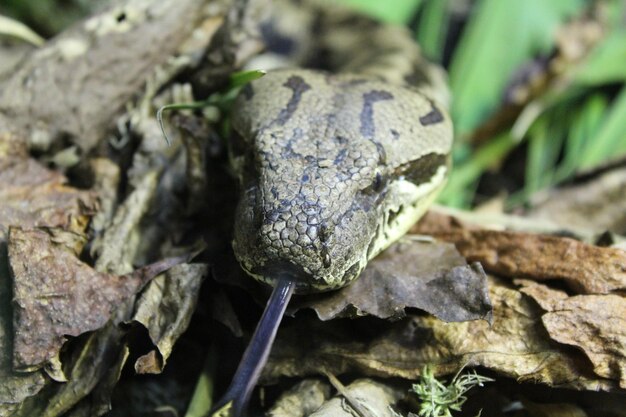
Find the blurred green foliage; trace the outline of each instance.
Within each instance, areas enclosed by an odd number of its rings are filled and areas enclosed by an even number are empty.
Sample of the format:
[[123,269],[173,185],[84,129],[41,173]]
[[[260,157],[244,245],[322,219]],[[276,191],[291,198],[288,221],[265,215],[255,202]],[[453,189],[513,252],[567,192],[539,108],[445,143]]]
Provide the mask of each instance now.
[[[481,180],[487,171],[506,178],[512,157],[522,158],[525,165],[522,184],[509,192],[509,204],[525,203],[535,192],[571,179],[576,175],[626,157],[626,2],[618,0],[599,0],[595,2],[580,0],[529,0],[524,2],[513,0],[430,0],[395,2],[381,2],[377,0],[343,0],[386,22],[411,24],[426,56],[435,61],[447,63],[453,99],[451,111],[456,130],[455,167],[440,200],[444,204],[467,208],[481,200],[475,196]],[[519,71],[539,57],[546,59],[554,55],[557,47],[556,31],[573,21],[591,15],[600,11],[603,36],[582,61],[571,63],[529,101],[524,103],[518,115],[505,126],[479,141],[471,141],[477,130],[503,107],[503,98],[511,81]]]
[[37,33],[45,37],[52,36],[68,26],[75,21],[84,16],[97,7],[105,7],[109,0],[101,0],[97,1],[85,0],[2,0],[0,3],[0,14],[11,17],[24,23]]

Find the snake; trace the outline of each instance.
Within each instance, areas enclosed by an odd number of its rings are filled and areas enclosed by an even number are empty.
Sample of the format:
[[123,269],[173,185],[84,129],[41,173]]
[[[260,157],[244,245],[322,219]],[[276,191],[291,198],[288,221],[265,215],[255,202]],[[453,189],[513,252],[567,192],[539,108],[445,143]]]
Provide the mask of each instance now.
[[284,2],[259,24],[259,34],[272,52],[289,58],[261,78],[246,85],[235,100],[231,117],[232,135],[229,146],[231,168],[238,178],[240,193],[235,215],[233,251],[242,268],[254,278],[275,288],[230,386],[215,409],[231,406],[231,415],[244,416],[247,403],[265,362],[286,306],[293,292],[303,294],[337,290],[356,280],[369,261],[406,233],[431,204],[445,184],[450,168],[453,127],[446,110],[448,98],[443,70],[425,59],[407,28],[384,24],[353,12],[312,1]]

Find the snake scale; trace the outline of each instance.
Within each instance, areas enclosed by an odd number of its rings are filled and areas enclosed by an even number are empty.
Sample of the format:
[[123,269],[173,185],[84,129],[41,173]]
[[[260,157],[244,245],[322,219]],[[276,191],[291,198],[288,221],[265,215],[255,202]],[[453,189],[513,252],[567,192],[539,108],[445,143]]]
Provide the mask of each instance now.
[[329,2],[298,1],[275,4],[276,12],[261,19],[260,32],[269,49],[288,57],[287,68],[275,69],[243,88],[235,102],[232,118],[231,165],[240,182],[240,197],[235,216],[234,252],[243,269],[255,278],[276,287],[230,387],[216,408],[232,405],[230,415],[242,415],[269,351],[284,310],[293,292],[306,293],[339,289],[356,279],[369,261],[405,233],[423,213],[443,186],[448,172],[453,133],[450,119],[445,110],[447,95],[442,71],[421,56],[419,47],[406,29],[382,24],[348,11],[329,6]]

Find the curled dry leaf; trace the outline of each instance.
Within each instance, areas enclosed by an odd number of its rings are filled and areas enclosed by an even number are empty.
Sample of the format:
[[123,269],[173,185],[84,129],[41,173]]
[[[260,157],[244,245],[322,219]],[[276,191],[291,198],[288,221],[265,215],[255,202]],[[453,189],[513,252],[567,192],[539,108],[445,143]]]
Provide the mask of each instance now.
[[328,320],[339,317],[370,314],[377,317],[397,319],[405,316],[405,308],[418,308],[428,312],[445,321],[460,321],[482,319],[491,319],[491,305],[488,294],[486,275],[479,264],[467,265],[464,259],[451,244],[446,243],[403,240],[393,245],[378,257],[371,261],[359,278],[351,285],[339,291],[321,295],[298,306],[313,308],[321,320]]
[[67,243],[76,250],[85,242],[82,232],[91,214],[96,210],[96,200],[94,194],[64,185],[67,180],[64,176],[48,169],[29,157],[24,142],[19,137],[3,132],[0,136],[0,416],[8,415],[18,409],[23,401],[39,392],[45,386],[46,380],[42,372],[24,373],[13,372],[13,346],[14,338],[11,334],[13,313],[11,306],[12,295],[7,252],[7,237],[9,226],[18,224],[24,227],[40,226],[61,227],[76,232],[65,235],[71,238]]
[[106,323],[117,306],[140,290],[146,282],[165,270],[184,261],[186,257],[172,258],[152,264],[127,275],[101,274],[77,258],[74,247],[67,246],[68,241],[73,242],[74,235],[70,232],[51,229],[24,229],[16,227],[10,229],[8,250],[10,268],[13,276],[14,312],[14,328],[15,332],[13,361],[15,369],[37,369],[58,353],[67,336],[75,336],[101,327]]
[[[113,386],[119,375],[123,364],[128,354],[128,347],[123,343],[110,343],[110,336],[115,333],[120,341],[124,331],[114,324],[108,323],[103,330],[91,333],[80,347],[72,351],[70,360],[67,365],[69,378],[67,382],[60,384],[49,384],[36,396],[27,399],[14,417],[55,417],[71,415],[71,409],[95,389],[107,391],[106,385],[112,390]],[[90,398],[89,408],[99,410],[100,414],[95,412],[87,415],[101,415],[103,410],[107,411],[109,407],[108,394],[104,393],[100,398],[94,396]]]
[[175,266],[165,274],[152,281],[136,302],[135,313],[132,319],[145,326],[152,341],[157,348],[157,351],[152,351],[138,359],[135,365],[136,373],[161,373],[175,343],[188,326],[197,304],[200,287],[203,277],[207,275],[208,265],[204,264],[184,264]]
[[439,239],[454,243],[462,255],[469,260],[480,262],[487,272],[509,277],[526,277],[541,281],[558,279],[563,280],[575,291],[587,294],[597,293],[603,294],[626,289],[626,251],[613,248],[600,247],[583,243],[569,238],[554,236],[515,232],[487,230],[468,228],[453,220],[446,221],[430,215],[412,229],[412,232],[432,235]]
[[522,285],[521,291],[534,299],[546,312],[542,317],[542,321],[551,338],[557,342],[577,347],[587,356],[593,365],[594,372],[600,377],[619,381],[621,388],[626,388],[626,300],[623,296],[614,294],[602,295],[583,295],[569,296],[563,291],[551,289],[542,284],[526,280],[515,281]]
[[540,382],[553,386],[595,390],[608,390],[616,387],[615,382],[596,376],[584,355],[551,341],[543,327],[541,309],[523,294],[496,280],[490,280],[490,298],[493,304],[493,326],[482,320],[457,323],[445,323],[431,316],[410,316],[396,323],[378,327],[368,319],[334,321],[322,323],[310,319],[306,323],[296,320],[280,332],[264,375],[267,380],[283,376],[301,376],[315,374],[326,368],[337,374],[351,372],[374,376],[416,379],[425,365],[433,363],[436,374],[451,374],[465,365],[482,366],[520,381]]

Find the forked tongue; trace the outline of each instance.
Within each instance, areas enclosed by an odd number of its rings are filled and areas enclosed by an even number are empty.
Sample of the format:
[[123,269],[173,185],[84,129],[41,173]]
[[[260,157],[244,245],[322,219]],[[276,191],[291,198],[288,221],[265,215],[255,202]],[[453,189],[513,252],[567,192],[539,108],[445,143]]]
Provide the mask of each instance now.
[[286,308],[294,291],[296,281],[286,277],[279,280],[268,301],[264,311],[228,389],[220,401],[216,403],[209,416],[221,417],[222,416],[243,417],[252,392],[266,363],[279,326]]

